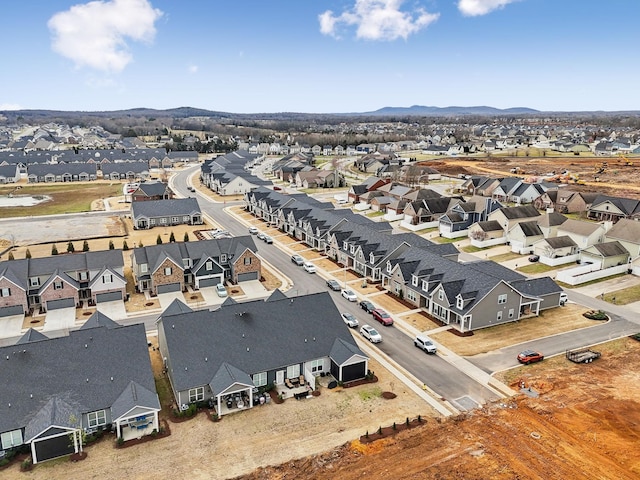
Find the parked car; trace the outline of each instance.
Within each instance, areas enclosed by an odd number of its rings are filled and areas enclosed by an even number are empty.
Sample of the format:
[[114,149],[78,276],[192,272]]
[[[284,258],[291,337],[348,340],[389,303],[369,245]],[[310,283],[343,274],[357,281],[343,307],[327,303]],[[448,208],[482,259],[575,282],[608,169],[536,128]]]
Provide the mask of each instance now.
[[341,315],[345,323],[351,328],[355,328],[360,324],[355,316],[348,312],[345,312],[341,314]]
[[303,269],[309,273],[316,273],[316,266],[311,262],[306,261],[304,262],[303,263]]
[[252,226],[250,227],[249,228],[249,232],[250,234],[255,235],[259,233],[258,227]]
[[568,296],[566,293],[562,292],[559,297],[559,302],[561,306],[564,306],[568,300]]
[[424,335],[417,335],[414,341],[414,345],[424,351],[431,354],[435,354],[437,351],[437,347],[430,338]]
[[228,294],[226,289],[224,285],[222,284],[217,284],[216,287],[216,292],[219,297],[227,297]]
[[336,291],[340,291],[341,289],[340,283],[333,279],[327,280],[327,285],[331,290]]
[[528,257],[528,261],[531,262],[535,262],[539,261],[540,258],[539,255],[531,255]]
[[364,325],[360,330],[361,335],[366,339],[373,343],[379,343],[383,340],[381,336],[375,328],[369,325]]
[[265,237],[265,234],[262,232],[260,232],[257,234],[257,238],[264,241]]
[[373,303],[367,300],[362,300],[364,301],[359,302],[360,307],[368,313],[372,313],[376,308]]
[[277,186],[273,186],[273,190],[276,191],[281,191],[282,189],[281,187]]
[[302,266],[304,263],[304,259],[300,255],[294,254],[293,256],[292,254],[291,261],[294,263],[299,266]]
[[526,350],[518,354],[517,358],[520,363],[524,364],[528,364],[544,360],[544,356],[542,353],[532,350]]
[[357,301],[357,297],[355,293],[351,290],[345,289],[343,289],[341,293],[342,297],[346,299],[351,302],[355,302]]
[[390,326],[394,324],[393,320],[389,314],[385,310],[381,309],[374,309],[372,312],[373,318],[381,323],[385,326]]
[[265,235],[263,239],[267,244],[273,244],[273,240],[271,236],[267,235]]
[[213,239],[228,238],[233,238],[233,236],[230,232],[226,231],[221,231],[211,236]]

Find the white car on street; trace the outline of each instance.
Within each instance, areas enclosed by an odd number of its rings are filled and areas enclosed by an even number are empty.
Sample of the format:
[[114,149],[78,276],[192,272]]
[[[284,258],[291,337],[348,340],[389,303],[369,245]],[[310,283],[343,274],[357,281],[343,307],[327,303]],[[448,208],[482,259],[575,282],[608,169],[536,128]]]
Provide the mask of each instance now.
[[359,324],[359,323],[356,317],[352,314],[348,312],[345,312],[341,314],[341,315],[345,323],[351,328],[356,328]]
[[304,261],[303,266],[304,270],[308,272],[309,273],[316,273],[316,267],[313,263]]
[[364,325],[360,330],[361,335],[366,339],[373,343],[379,343],[383,340],[381,336],[375,328],[369,325]]
[[355,302],[357,301],[357,297],[355,293],[351,290],[345,289],[344,288],[341,292],[342,297],[346,299],[351,302]]

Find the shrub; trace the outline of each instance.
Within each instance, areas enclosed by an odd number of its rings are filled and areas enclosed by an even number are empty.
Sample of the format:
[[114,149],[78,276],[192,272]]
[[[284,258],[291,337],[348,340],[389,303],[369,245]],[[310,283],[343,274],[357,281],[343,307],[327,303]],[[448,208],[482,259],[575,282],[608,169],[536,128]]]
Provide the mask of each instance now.
[[89,250],[89,245],[87,240],[84,240],[83,245],[82,251],[84,252],[88,252]]
[[122,437],[118,437],[116,441],[117,446],[122,446],[124,443],[124,438]]
[[30,259],[31,258],[31,254],[29,249],[27,249],[25,253],[25,257],[26,259]]
[[381,435],[382,433],[382,428],[383,427],[379,426],[377,433]]
[[217,413],[213,412],[211,415],[211,419],[214,421],[218,421],[219,419],[219,417]]
[[112,240],[110,240],[108,246],[109,250],[114,250],[115,248],[114,244]]
[[162,239],[159,233],[156,240],[156,244],[159,245],[163,243]]
[[67,250],[66,248],[67,253],[73,253],[75,252],[75,248],[72,242],[70,240],[67,245]]
[[175,236],[173,231],[171,231],[170,234],[169,242],[172,243],[176,242],[175,241]]
[[129,247],[126,240],[125,241],[124,239],[123,244],[122,250],[125,251],[129,250]]
[[26,470],[30,470],[33,464],[32,461],[32,459],[30,457],[26,459],[21,463],[21,470],[25,471]]
[[185,232],[183,240],[184,242],[188,242],[189,240],[189,236],[188,232]]
[[12,252],[9,252],[8,256],[8,260],[14,260],[14,256]]
[[[56,244],[53,244],[52,246],[51,255],[58,255],[58,250]],[[27,257],[30,258],[31,258],[31,256]]]

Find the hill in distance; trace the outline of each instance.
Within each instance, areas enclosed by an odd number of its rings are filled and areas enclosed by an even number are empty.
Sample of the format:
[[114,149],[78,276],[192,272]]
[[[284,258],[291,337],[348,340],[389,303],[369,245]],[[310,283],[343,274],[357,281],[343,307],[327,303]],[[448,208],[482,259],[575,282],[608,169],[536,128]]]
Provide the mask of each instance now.
[[414,105],[410,107],[385,107],[372,112],[368,112],[363,115],[376,115],[387,116],[391,115],[414,116],[444,116],[467,115],[478,115],[482,116],[501,115],[505,114],[510,115],[533,114],[541,113],[540,111],[525,107],[517,107],[505,109],[500,109],[488,106],[476,106],[466,107],[456,106],[442,107]]

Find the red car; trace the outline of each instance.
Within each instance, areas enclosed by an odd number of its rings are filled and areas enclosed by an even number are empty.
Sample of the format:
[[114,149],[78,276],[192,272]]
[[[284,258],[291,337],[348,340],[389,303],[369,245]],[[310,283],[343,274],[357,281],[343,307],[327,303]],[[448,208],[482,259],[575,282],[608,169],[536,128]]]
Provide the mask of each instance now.
[[520,363],[524,364],[528,364],[544,360],[544,355],[539,352],[531,350],[526,350],[518,354],[517,358]]
[[373,318],[384,325],[385,326],[389,326],[393,325],[394,322],[390,315],[384,310],[382,309],[376,309],[372,311]]

